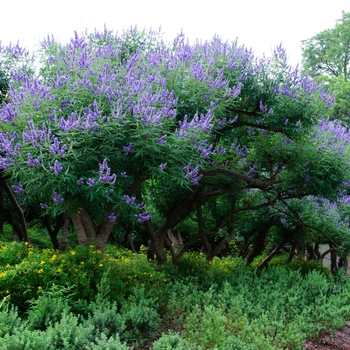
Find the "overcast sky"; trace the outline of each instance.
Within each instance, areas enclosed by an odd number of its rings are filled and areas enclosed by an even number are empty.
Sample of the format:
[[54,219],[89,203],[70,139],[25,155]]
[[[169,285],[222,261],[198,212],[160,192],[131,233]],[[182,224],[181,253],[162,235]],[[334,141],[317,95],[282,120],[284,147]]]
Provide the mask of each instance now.
[[286,49],[292,65],[296,65],[301,59],[300,41],[311,37],[322,30],[334,27],[336,19],[341,18],[342,10],[350,13],[350,0],[336,0],[330,1],[318,0],[179,0],[58,0],[3,0],[0,6],[0,39],[4,45],[19,40],[21,45],[32,50],[39,41],[48,34],[52,34],[58,39],[65,43],[72,36],[75,30],[82,31],[86,28],[93,30],[96,28],[102,30],[105,23],[108,29],[112,29],[116,32],[121,32],[129,27],[137,25],[139,29],[156,29],[161,26],[167,40],[171,40],[182,30],[191,41],[197,39],[210,39],[216,34],[226,40],[233,40],[238,37],[239,42],[252,49],[259,55],[263,53],[269,54],[281,42]]

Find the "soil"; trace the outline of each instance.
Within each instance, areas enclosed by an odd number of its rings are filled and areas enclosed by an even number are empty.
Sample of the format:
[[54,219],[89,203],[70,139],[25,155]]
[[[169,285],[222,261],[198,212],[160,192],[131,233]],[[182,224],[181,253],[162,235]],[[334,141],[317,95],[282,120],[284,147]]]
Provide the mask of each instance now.
[[308,341],[303,345],[303,349],[312,350],[350,350],[350,320],[346,326],[338,330],[331,333],[325,333],[319,338],[313,341]]

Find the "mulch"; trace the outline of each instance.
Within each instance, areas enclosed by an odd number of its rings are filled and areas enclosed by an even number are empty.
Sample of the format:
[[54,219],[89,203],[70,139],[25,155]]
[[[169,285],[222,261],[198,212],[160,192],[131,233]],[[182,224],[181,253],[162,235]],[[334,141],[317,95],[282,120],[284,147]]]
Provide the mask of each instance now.
[[346,326],[338,330],[331,333],[327,333],[318,339],[312,341],[308,341],[303,345],[303,349],[312,350],[350,350],[350,320]]

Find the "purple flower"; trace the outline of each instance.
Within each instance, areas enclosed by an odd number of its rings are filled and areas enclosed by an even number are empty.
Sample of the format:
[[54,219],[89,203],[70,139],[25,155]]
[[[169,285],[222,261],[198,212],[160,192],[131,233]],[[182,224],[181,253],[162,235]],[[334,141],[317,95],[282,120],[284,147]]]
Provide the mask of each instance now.
[[59,193],[54,192],[53,199],[55,203],[59,203],[63,202],[63,198],[62,194],[57,194]]
[[289,121],[287,118],[284,123],[285,126],[287,126]]
[[267,105],[263,105],[263,103],[260,99],[259,107],[261,111],[265,111],[266,113],[267,109]]
[[24,189],[22,185],[20,184],[16,185],[12,185],[12,187],[15,192],[15,193],[19,194],[24,192]]
[[93,187],[95,185],[95,181],[91,178],[89,178],[86,182],[86,183],[89,187]]
[[114,174],[110,175],[111,171],[107,164],[107,159],[104,159],[103,163],[101,164],[99,164],[99,182],[101,183],[106,182],[111,184],[114,185],[116,180],[116,175]]
[[54,166],[49,169],[52,171],[53,171],[55,176],[57,176],[59,172],[61,172],[63,170],[63,166],[56,160],[55,161]]
[[148,221],[150,218],[149,212],[142,212],[144,213],[136,214],[134,216],[137,220],[138,223],[145,222],[143,221]]
[[206,158],[210,156],[212,147],[214,146],[210,145],[207,149],[203,149],[203,151],[201,153],[202,158]]
[[133,205],[136,199],[136,197],[129,197],[128,195],[124,195],[123,197],[127,204],[129,205]]
[[301,125],[301,121],[299,119],[298,122],[296,124],[297,127],[300,127]]
[[108,217],[109,221],[111,222],[115,222],[116,220],[116,215],[115,217],[114,213],[111,213]]
[[183,169],[185,170],[186,174],[185,178],[191,182],[191,185],[197,185],[199,180],[201,179],[203,175],[202,174],[198,175],[198,166],[197,166],[192,170],[190,170],[191,164],[190,162],[189,164],[184,167]]
[[43,203],[40,203],[40,207],[43,209],[46,209],[48,207],[47,204]]
[[128,146],[123,146],[123,150],[125,151],[126,155],[131,152],[132,152],[132,142],[131,144],[130,142]]
[[77,185],[81,185],[83,182],[83,178],[79,178],[81,179],[77,180]]
[[168,162],[164,163],[159,166],[159,170],[161,170],[161,171],[165,169],[167,165],[167,163]]
[[40,164],[40,156],[39,156],[35,159],[33,159],[31,154],[29,153],[27,154],[28,158],[28,161],[25,163],[29,164],[27,165],[31,167],[38,166],[39,168]]
[[127,176],[126,172],[122,172],[121,175],[122,178],[126,178]]
[[282,218],[281,217],[280,221],[284,227],[286,224],[286,219]]
[[165,143],[166,135],[164,135],[158,138],[156,138],[156,142],[159,144],[161,144],[161,145]]

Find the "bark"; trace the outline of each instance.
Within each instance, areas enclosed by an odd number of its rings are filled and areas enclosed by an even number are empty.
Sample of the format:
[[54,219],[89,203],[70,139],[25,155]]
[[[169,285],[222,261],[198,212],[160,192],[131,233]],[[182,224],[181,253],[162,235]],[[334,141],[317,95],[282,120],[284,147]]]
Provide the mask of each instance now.
[[209,260],[211,260],[221,252],[224,248],[233,238],[235,234],[235,232],[233,226],[229,228],[229,235],[223,238],[211,252],[211,254],[209,258]]
[[292,246],[287,260],[286,263],[290,263],[292,260],[295,254],[295,250],[297,245],[295,241]]
[[53,229],[51,228],[51,224],[49,218],[46,216],[42,216],[41,219],[45,227],[48,232],[52,243],[54,248],[55,249],[59,250],[60,248],[60,244],[58,240],[58,234],[63,224],[63,216],[61,215],[59,216],[57,216],[56,219],[55,225]]
[[284,246],[285,245],[291,241],[299,231],[300,230],[296,230],[286,234],[281,243],[276,246],[260,263],[257,267],[257,272],[260,272],[263,268],[267,266],[269,262]]
[[211,260],[211,247],[208,240],[207,236],[204,232],[203,218],[202,211],[202,207],[200,203],[198,203],[197,208],[197,214],[198,232],[204,246],[205,253],[207,257],[207,259]]
[[102,255],[103,254],[111,232],[114,226],[115,222],[113,222],[107,221],[107,223],[100,225],[99,229],[97,232],[95,239],[95,244],[97,249],[101,251]]
[[77,234],[78,241],[80,245],[85,246],[89,244],[95,245],[98,250],[103,254],[106,245],[110,234],[115,223],[109,221],[105,224],[100,225],[97,231],[96,231],[91,218],[87,212],[83,209],[80,209],[76,214],[71,217],[72,221]]
[[67,214],[63,214],[63,220],[62,233],[62,237],[61,242],[59,248],[60,251],[65,251],[68,245],[68,241],[69,225],[69,220],[67,216]]
[[246,261],[248,265],[254,260],[254,258],[258,256],[263,250],[265,241],[267,236],[270,229],[273,225],[273,221],[269,221],[261,225],[261,226],[258,233],[258,237],[256,239],[252,249],[251,250],[248,254],[246,258]]
[[29,239],[26,221],[25,219],[24,212],[20,206],[11,190],[6,182],[2,172],[0,174],[0,184],[4,189],[6,193],[18,216],[18,222],[20,226],[20,229],[16,228],[16,230],[22,240],[29,243]]
[[336,248],[333,244],[329,244],[329,246],[331,250],[330,252],[331,256],[331,270],[332,274],[336,274],[338,270],[337,261],[337,253],[336,249],[333,250],[332,248]]
[[156,255],[156,259],[159,265],[160,264],[165,264],[167,260],[164,243],[165,243],[165,235],[161,234],[160,233],[156,231],[154,227],[150,221],[145,221],[144,224],[147,232],[150,238],[148,249],[148,255],[147,253],[148,258],[153,260],[154,258],[154,254]]

